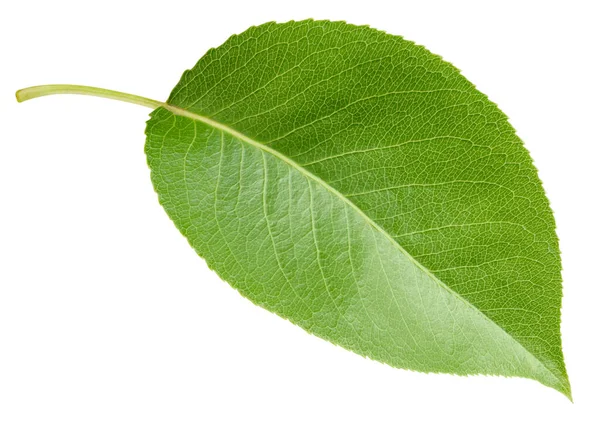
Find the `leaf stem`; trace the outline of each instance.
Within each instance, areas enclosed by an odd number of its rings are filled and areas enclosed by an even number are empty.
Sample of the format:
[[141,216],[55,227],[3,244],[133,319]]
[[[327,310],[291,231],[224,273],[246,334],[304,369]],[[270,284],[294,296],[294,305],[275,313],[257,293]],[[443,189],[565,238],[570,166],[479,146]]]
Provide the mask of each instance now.
[[27,100],[49,95],[60,94],[72,94],[87,95],[113,99],[140,105],[154,109],[160,107],[165,107],[166,103],[139,96],[111,90],[88,86],[61,84],[45,85],[28,87],[17,91],[16,96],[18,102],[22,102]]

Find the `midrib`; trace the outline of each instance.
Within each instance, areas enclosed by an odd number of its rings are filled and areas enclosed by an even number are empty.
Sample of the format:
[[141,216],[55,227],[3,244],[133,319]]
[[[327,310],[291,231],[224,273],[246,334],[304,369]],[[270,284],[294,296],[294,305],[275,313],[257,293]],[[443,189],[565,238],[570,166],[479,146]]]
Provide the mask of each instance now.
[[488,322],[493,324],[501,329],[516,345],[535,358],[561,385],[565,385],[563,381],[534,354],[527,349],[522,343],[515,338],[502,327],[492,320],[478,308],[442,281],[404,249],[393,237],[356,205],[340,192],[319,177],[280,152],[247,136],[240,132],[224,124],[207,117],[194,113],[179,107],[164,103],[162,107],[177,115],[189,118],[203,123],[214,128],[222,131],[277,158],[326,189],[340,199],[365,219],[365,221],[373,227],[387,239],[417,267],[438,284],[467,305],[472,308]]
[[442,281],[404,249],[393,237],[356,205],[340,192],[319,177],[280,152],[251,138],[244,134],[224,124],[207,117],[194,113],[179,107],[164,103],[162,107],[177,115],[189,118],[203,123],[214,128],[222,131],[277,158],[326,189],[340,199],[359,214],[369,224],[386,238],[418,268],[438,284],[447,290],[458,299],[468,306],[472,308],[488,322],[493,324],[501,329],[516,345],[535,358],[561,385],[565,385],[563,381],[542,361],[502,327],[492,320],[478,308]]

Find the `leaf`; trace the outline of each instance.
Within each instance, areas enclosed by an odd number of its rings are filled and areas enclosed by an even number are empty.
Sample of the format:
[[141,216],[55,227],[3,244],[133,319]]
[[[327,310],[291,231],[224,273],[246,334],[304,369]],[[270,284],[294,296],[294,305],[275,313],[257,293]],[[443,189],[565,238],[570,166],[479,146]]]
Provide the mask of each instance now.
[[[447,62],[403,38],[347,23],[309,20],[253,27],[208,52],[191,70],[186,71],[165,104],[129,95],[120,98],[156,108],[147,125],[146,152],[153,182],[162,206],[195,250],[226,281],[253,302],[293,322],[309,332],[360,354],[396,367],[426,372],[517,376],[534,379],[570,397],[570,387],[563,360],[560,334],[561,268],[554,219],[532,161],[503,113]],[[100,95],[119,99],[111,90]]]

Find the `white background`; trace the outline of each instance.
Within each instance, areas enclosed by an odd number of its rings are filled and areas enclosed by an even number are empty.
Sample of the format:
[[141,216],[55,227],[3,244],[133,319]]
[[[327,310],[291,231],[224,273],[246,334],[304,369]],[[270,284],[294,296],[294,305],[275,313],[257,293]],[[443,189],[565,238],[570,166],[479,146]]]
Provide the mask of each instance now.
[[[600,145],[599,2],[550,2],[370,1],[334,3],[323,1],[117,1],[10,1],[0,5],[0,427],[294,427],[299,426],[600,427],[599,358],[598,202]],[[165,100],[182,73],[213,47],[254,24],[312,17],[366,24],[413,40],[455,64],[463,73],[506,112],[535,160],[556,216],[564,263],[563,339],[575,403],[531,380],[422,374],[392,368],[362,358],[319,339],[247,301],[210,271],[164,214],[151,185],[143,151],[146,108],[108,100],[73,96],[48,97],[17,105],[13,93],[21,87],[50,83],[88,84]]]

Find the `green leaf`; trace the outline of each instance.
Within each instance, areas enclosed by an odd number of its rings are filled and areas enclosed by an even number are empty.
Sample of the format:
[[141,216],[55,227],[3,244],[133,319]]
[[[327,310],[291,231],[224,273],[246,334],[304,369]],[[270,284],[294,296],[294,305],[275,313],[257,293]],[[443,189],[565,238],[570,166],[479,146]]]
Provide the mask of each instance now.
[[[372,29],[339,22],[308,21],[254,26],[207,53],[191,70],[186,71],[165,104],[125,94],[121,99],[155,107],[147,126],[146,152],[155,189],[168,215],[209,267],[251,301],[287,319],[314,334],[366,357],[397,367],[426,372],[518,376],[534,379],[571,397],[562,354],[560,333],[561,263],[553,216],[532,161],[504,114],[450,64],[407,40]],[[96,95],[120,98],[114,92],[94,89]]]

